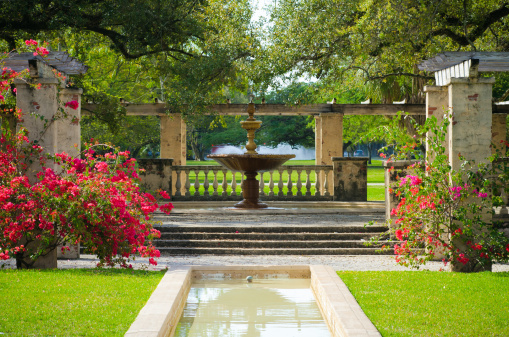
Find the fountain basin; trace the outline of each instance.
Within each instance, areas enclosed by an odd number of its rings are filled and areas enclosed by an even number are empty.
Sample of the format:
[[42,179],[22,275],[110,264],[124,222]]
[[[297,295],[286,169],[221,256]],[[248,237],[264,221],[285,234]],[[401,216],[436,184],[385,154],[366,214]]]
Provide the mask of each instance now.
[[285,155],[271,154],[235,154],[209,155],[206,157],[213,159],[221,164],[222,166],[235,172],[244,172],[246,176],[242,184],[242,191],[244,199],[235,205],[236,208],[253,209],[257,209],[268,208],[267,204],[260,202],[259,197],[259,182],[256,178],[257,172],[262,172],[275,170],[288,160],[296,156],[292,154]]
[[198,279],[215,277],[234,278],[245,278],[250,276],[261,278],[273,277],[300,278],[311,278],[311,289],[332,336],[381,336],[376,328],[362,310],[355,299],[346,286],[330,266],[312,266],[306,265],[294,266],[196,266],[184,267],[168,270],[156,289],[127,332],[125,336],[153,337],[158,336],[173,336],[187,299],[193,279]]
[[273,154],[222,154],[220,155],[208,155],[207,157],[215,160],[225,167],[236,172],[263,172],[275,170],[289,159],[295,158],[294,154],[283,155]]

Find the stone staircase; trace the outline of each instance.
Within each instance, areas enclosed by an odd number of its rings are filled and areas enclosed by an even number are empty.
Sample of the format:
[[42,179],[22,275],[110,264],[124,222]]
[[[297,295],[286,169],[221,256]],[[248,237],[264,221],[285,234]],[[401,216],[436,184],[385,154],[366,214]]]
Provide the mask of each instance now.
[[[322,226],[201,226],[175,226],[161,225],[156,227],[161,233],[161,238],[154,241],[156,248],[160,250],[162,256],[181,255],[200,255],[204,254],[219,255],[225,254],[230,255],[375,255],[380,253],[376,252],[383,245],[383,241],[373,247],[364,245],[371,237],[383,234],[388,228],[384,226],[378,225],[364,227],[360,225]],[[393,254],[392,249],[381,254]]]

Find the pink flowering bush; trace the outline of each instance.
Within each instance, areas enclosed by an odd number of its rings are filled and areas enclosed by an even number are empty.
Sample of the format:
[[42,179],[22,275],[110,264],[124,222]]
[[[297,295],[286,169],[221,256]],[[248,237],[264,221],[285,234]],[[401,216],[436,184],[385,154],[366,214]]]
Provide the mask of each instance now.
[[[421,137],[412,138],[412,144],[400,148],[400,158],[406,159],[413,157],[423,160],[408,168],[416,173],[399,179],[398,183],[389,190],[399,198],[399,203],[391,212],[395,222],[391,233],[399,242],[394,245],[394,252],[397,262],[406,266],[417,267],[431,260],[441,259],[445,265],[452,264],[453,270],[464,271],[477,271],[490,269],[493,261],[507,262],[509,257],[509,241],[492,221],[493,203],[492,195],[494,191],[509,187],[509,172],[497,155],[492,156],[486,164],[474,163],[460,156],[463,169],[456,171],[452,170],[449,164],[449,159],[442,144],[448,124],[447,118],[441,125],[437,125],[437,120],[433,117],[427,120],[424,126],[415,126]],[[425,140],[427,132],[431,135],[428,139],[430,145],[425,159],[419,149]]]
[[[34,142],[29,142],[24,127],[14,132],[8,122],[12,118],[21,119],[22,111],[5,111],[2,120],[2,132],[0,138],[0,261],[15,257],[18,268],[31,268],[39,257],[45,256],[64,243],[80,244],[86,247],[86,252],[97,255],[101,265],[129,267],[129,262],[137,256],[148,257],[151,264],[157,264],[155,259],[161,255],[150,242],[161,235],[153,226],[150,215],[159,208],[168,214],[173,206],[168,203],[160,207],[153,196],[140,190],[135,159],[129,157],[129,153],[116,150],[102,154],[94,152],[99,148],[104,152],[104,145],[89,144],[81,156],[73,157],[63,152],[52,156],[45,154],[43,149]],[[17,73],[4,69],[2,86],[0,87],[1,101]],[[35,176],[28,175],[28,169],[38,164],[41,169]],[[78,102],[72,101],[64,105],[76,110]],[[37,41],[29,40],[25,44],[36,46]],[[170,198],[165,192],[162,197]]]

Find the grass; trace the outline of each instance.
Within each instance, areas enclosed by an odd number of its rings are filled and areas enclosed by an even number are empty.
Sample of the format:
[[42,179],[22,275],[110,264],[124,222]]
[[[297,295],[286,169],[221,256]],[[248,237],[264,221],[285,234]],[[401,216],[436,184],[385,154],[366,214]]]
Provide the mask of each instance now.
[[120,336],[124,335],[152,293],[163,276],[163,272],[156,272],[110,269],[105,270],[91,269],[72,269],[68,270],[0,270],[0,333],[9,336]]
[[[368,166],[368,183],[384,183],[384,171],[379,160],[373,160],[373,164]],[[383,186],[368,186],[368,201],[383,201],[385,197]],[[290,160],[283,165],[314,165],[314,160]],[[208,161],[204,162],[187,160],[187,165],[193,166],[206,165],[220,166],[216,161]],[[293,184],[292,191],[295,196],[297,191],[297,183],[298,177],[297,172],[293,171],[291,178]],[[270,173],[264,173],[263,177],[265,184],[264,190],[267,195],[269,192]],[[273,191],[277,194],[279,190],[277,186],[279,179],[279,172],[274,172],[273,177],[275,187]],[[286,196],[288,190],[286,186],[288,179],[288,173],[284,171],[282,178],[284,183],[283,192]],[[310,173],[311,190],[311,194],[314,195],[315,191],[314,185],[316,177],[314,172]],[[201,185],[200,194],[203,194],[204,189],[202,185],[205,179],[205,174],[201,171],[198,176]],[[222,191],[221,184],[223,180],[223,172],[218,172],[217,177],[219,186],[218,191],[220,194]],[[241,194],[240,179],[240,173],[236,173],[236,178],[238,183],[236,188],[237,194]],[[303,172],[301,175],[302,189],[303,193],[305,193],[306,174]],[[213,174],[209,173],[208,178],[210,187],[208,192],[212,193]],[[225,178],[229,183],[232,179],[232,174],[229,170]],[[190,175],[191,184],[193,184],[195,175],[192,171]],[[329,193],[332,193],[332,182],[329,180]],[[230,194],[232,190],[228,182],[227,193]],[[194,192],[194,186],[189,187],[192,195]]]
[[353,272],[346,271],[337,273],[348,287],[364,311],[383,336],[509,336],[509,321],[508,317],[509,297],[509,273],[492,273],[488,272],[471,274],[439,272]]

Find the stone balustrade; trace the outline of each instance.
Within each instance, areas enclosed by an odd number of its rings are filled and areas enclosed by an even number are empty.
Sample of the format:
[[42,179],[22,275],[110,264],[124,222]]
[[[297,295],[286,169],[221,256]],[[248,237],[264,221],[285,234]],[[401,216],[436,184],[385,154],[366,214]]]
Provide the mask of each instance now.
[[[263,179],[260,179],[261,172],[258,176],[260,184],[260,196],[265,200],[332,200],[332,185],[330,181],[332,166],[326,165],[287,165],[273,171],[263,173]],[[241,188],[244,175],[240,172],[233,172],[220,166],[208,165],[177,165],[172,167],[176,175],[173,197],[174,200],[241,200]],[[325,178],[323,182],[318,179],[323,171]]]
[[[260,196],[263,201],[333,201],[367,201],[367,158],[342,158],[332,157],[333,165],[285,165],[276,170],[263,173],[263,179],[258,175],[260,183]],[[173,165],[173,159],[138,159],[138,166],[145,170],[140,174],[142,181],[142,187],[149,192],[154,192],[160,189],[167,191],[175,201],[203,201],[242,200],[242,193],[241,188],[244,177],[241,172],[233,172],[216,165]]]

